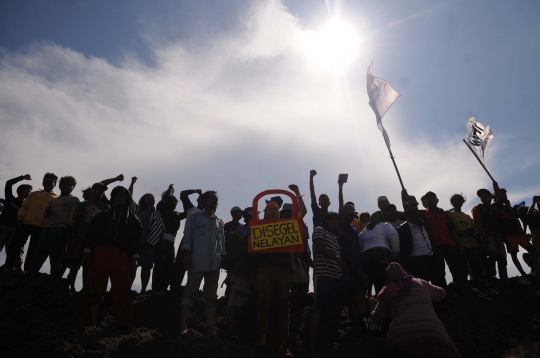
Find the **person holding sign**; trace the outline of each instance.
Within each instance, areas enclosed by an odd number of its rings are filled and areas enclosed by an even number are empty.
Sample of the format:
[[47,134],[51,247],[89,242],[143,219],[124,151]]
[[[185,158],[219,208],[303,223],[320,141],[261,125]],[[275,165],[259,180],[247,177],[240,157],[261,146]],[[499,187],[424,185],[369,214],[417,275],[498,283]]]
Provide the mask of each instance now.
[[324,214],[328,213],[328,209],[331,203],[329,198],[327,194],[322,194],[319,196],[318,205],[317,203],[317,199],[316,197],[313,178],[317,175],[317,170],[310,170],[310,189],[311,205],[313,216],[313,227],[322,226],[322,221]]
[[204,277],[203,293],[205,300],[205,311],[208,330],[207,337],[215,337],[215,319],[217,307],[217,290],[221,264],[225,262],[226,256],[226,251],[223,221],[214,214],[218,204],[217,191],[206,191],[201,197],[201,201],[204,210],[192,213],[186,220],[184,231],[184,237],[181,248],[184,253],[183,262],[188,273],[188,277],[181,303],[181,334],[187,333],[187,325],[198,296],[199,288]]
[[[265,347],[268,333],[269,312],[269,308],[272,292],[276,293],[277,299],[276,299],[280,324],[280,346],[279,353],[283,356],[293,356],[287,344],[289,336],[289,314],[290,292],[292,284],[293,264],[292,253],[288,252],[281,253],[270,253],[258,254],[259,258],[259,266],[256,279],[257,297],[256,309],[259,335],[253,344],[257,348]],[[268,202],[265,209],[264,215],[264,219],[273,220],[280,218],[280,209],[277,203],[273,202]],[[293,191],[297,198],[299,205],[299,210],[298,217],[301,219],[306,215],[307,211],[298,187],[297,185],[293,184],[288,187]]]

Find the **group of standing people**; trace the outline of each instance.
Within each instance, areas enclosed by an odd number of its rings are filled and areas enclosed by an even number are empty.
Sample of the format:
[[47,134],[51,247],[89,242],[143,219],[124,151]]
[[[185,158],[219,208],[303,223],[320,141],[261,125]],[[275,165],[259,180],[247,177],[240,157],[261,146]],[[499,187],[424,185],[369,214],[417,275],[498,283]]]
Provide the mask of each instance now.
[[[88,295],[91,324],[97,326],[100,308],[110,278],[116,326],[129,327],[134,324],[131,287],[139,265],[143,293],[147,288],[151,277],[153,291],[178,290],[187,271],[187,279],[181,303],[181,331],[185,335],[203,281],[204,308],[209,338],[215,335],[218,284],[221,268],[227,271],[228,298],[227,319],[230,336],[236,339],[236,322],[251,295],[255,294],[258,331],[254,346],[263,349],[267,344],[270,305],[274,296],[279,319],[279,353],[284,356],[293,356],[289,347],[290,303],[295,296],[306,296],[309,285],[309,267],[313,268],[315,299],[310,328],[311,350],[317,350],[317,333],[322,316],[333,306],[349,307],[353,323],[360,326],[362,314],[370,313],[375,321],[385,325],[392,318],[388,338],[393,350],[407,355],[419,347],[415,342],[423,340],[450,357],[460,355],[431,307],[431,300],[443,300],[447,288],[445,264],[450,268],[456,292],[468,288],[468,278],[477,285],[489,283],[498,274],[501,280],[507,279],[506,252],[510,253],[520,272],[525,275],[517,256],[520,246],[527,250],[525,260],[534,271],[538,270],[538,254],[540,247],[540,212],[536,210],[540,197],[534,197],[531,207],[511,206],[505,191],[494,182],[494,192],[481,188],[477,193],[481,202],[472,209],[472,218],[461,210],[466,198],[458,193],[449,198],[453,209],[446,211],[440,208],[437,195],[430,191],[421,197],[422,211],[415,197],[402,190],[402,212],[384,196],[378,198],[379,211],[372,214],[357,211],[354,203],[343,201],[343,183],[339,183],[339,212],[331,212],[329,195],[316,196],[314,182],[317,172],[310,171],[310,197],[313,216],[312,256],[307,225],[303,224],[304,252],[290,253],[248,253],[249,221],[260,216],[250,208],[233,207],[230,212],[232,220],[226,223],[215,215],[219,199],[216,191],[184,190],[179,196],[184,211],[176,211],[178,203],[172,183],[162,194],[158,204],[152,194],[144,194],[137,203],[132,199],[137,178],[133,177],[129,188],[118,186],[111,191],[109,200],[105,194],[111,184],[124,179],[123,175],[98,182],[83,191],[83,201],[72,195],[77,182],[73,176],[61,177],[58,183],[60,196],[54,192],[58,178],[54,173],[45,173],[42,190],[32,191],[31,185],[21,184],[13,195],[13,184],[31,178],[30,174],[7,180],[0,224],[0,248],[6,249],[5,274],[21,269],[37,273],[49,256],[53,279],[59,283],[68,268],[67,280],[72,290],[81,267],[84,293]],[[267,200],[262,219],[275,220],[297,217],[302,221],[308,212],[298,186],[293,184],[288,187],[295,194],[299,213],[292,213],[293,205],[276,196]],[[186,220],[182,240],[176,253],[174,245],[182,220]],[[529,242],[525,233],[528,225],[531,231],[533,244]],[[414,328],[407,324],[413,316],[418,321]],[[191,194],[199,194],[195,206],[190,199]],[[29,237],[24,266],[22,258]],[[374,289],[378,300],[370,296]]]

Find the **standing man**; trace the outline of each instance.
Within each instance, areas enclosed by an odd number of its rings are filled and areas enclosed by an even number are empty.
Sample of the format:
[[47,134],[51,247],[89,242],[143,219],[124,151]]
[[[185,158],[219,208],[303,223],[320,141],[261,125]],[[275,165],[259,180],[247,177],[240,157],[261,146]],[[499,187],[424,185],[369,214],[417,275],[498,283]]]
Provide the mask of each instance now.
[[370,222],[376,224],[380,222],[384,222],[386,221],[384,217],[384,212],[386,208],[390,203],[387,197],[385,196],[379,196],[377,200],[377,205],[380,210],[375,212],[371,215]]
[[[6,254],[8,254],[9,248],[10,245],[15,233],[17,224],[17,213],[23,202],[30,193],[32,189],[32,185],[24,184],[17,187],[17,197],[14,196],[12,188],[14,184],[23,180],[31,180],[31,176],[27,174],[8,180],[5,185],[5,202],[4,207],[0,216],[0,252],[5,246]],[[22,263],[22,250],[21,252],[17,265],[19,268]]]
[[45,173],[42,184],[44,189],[30,193],[24,201],[17,213],[17,229],[8,254],[6,258],[5,266],[6,270],[10,270],[14,269],[14,265],[20,256],[20,253],[26,244],[30,235],[30,240],[24,264],[24,270],[28,271],[33,254],[42,230],[46,223],[46,219],[44,218],[43,214],[51,198],[56,198],[58,195],[52,191],[56,186],[58,177],[52,173]]
[[201,197],[201,201],[204,211],[192,213],[186,221],[184,232],[184,237],[181,247],[184,254],[183,261],[185,268],[188,272],[188,278],[181,304],[181,333],[187,333],[187,325],[198,296],[199,288],[204,277],[203,293],[205,298],[205,311],[208,330],[207,336],[212,338],[215,334],[215,322],[217,306],[217,292],[221,263],[226,260],[226,251],[223,221],[214,214],[218,204],[217,191],[206,191]]
[[226,223],[223,229],[227,232],[236,232],[243,225],[241,224],[240,223],[240,218],[241,220],[243,215],[243,211],[240,207],[236,206],[230,210],[231,217],[232,215],[232,220]]
[[[488,279],[493,279],[496,275],[495,263],[497,263],[499,271],[499,279],[504,280],[508,279],[507,268],[507,263],[506,252],[501,232],[501,213],[499,207],[491,204],[493,197],[492,193],[486,189],[478,189],[477,194],[481,201],[481,203],[472,208],[473,223],[478,233],[486,244],[486,248],[488,256],[488,261],[485,268]],[[497,183],[493,182],[494,188],[498,188]]]
[[83,264],[90,265],[90,292],[88,300],[92,326],[96,326],[98,322],[100,307],[103,302],[109,278],[111,282],[111,290],[116,327],[128,327],[133,326],[134,322],[132,304],[130,273],[138,266],[142,231],[141,222],[129,211],[131,196],[128,190],[121,186],[113,188],[111,195],[111,210],[97,214],[93,219],[88,229],[87,238],[82,259]]
[[317,205],[317,200],[315,192],[313,177],[317,175],[317,170],[310,170],[310,185],[311,207],[313,215],[313,224],[314,228],[319,227],[317,226],[322,226],[323,222],[323,217],[328,211],[330,204],[330,200],[327,194],[321,194],[319,197],[319,201]]

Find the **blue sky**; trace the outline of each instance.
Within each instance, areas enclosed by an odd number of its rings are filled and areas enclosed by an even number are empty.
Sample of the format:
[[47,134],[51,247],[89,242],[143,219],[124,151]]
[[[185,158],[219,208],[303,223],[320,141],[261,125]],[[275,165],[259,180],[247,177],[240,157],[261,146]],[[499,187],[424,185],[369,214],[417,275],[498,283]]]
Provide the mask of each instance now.
[[2,152],[0,182],[24,173],[32,173],[34,188],[40,187],[39,177],[47,171],[77,176],[80,187],[120,174],[139,177],[135,197],[149,191],[157,195],[173,182],[179,190],[189,188],[216,189],[221,194],[218,215],[228,221],[231,206],[247,206],[257,193],[268,188],[284,188],[294,181],[308,194],[309,169],[317,169],[316,192],[328,192],[337,210],[337,174],[345,172],[350,174],[345,190],[346,199],[356,202],[359,210],[376,211],[376,196],[387,195],[397,204],[400,188],[367,100],[364,71],[374,60],[374,75],[389,80],[401,96],[383,118],[406,186],[417,198],[430,189],[438,193],[443,208],[448,209],[448,197],[455,192],[463,192],[468,196],[467,210],[477,202],[475,191],[491,183],[463,143],[466,118],[474,112],[478,121],[492,127],[495,136],[486,163],[501,186],[508,188],[511,201],[531,200],[533,195],[540,194],[538,149],[539,73],[540,52],[539,2],[439,1],[391,1],[383,2],[329,1],[331,13],[354,27],[360,39],[360,49],[354,61],[340,74],[313,68],[298,42],[304,34],[321,28],[331,20],[325,1],[176,1],[54,2],[0,2],[0,124],[5,134],[0,146]]

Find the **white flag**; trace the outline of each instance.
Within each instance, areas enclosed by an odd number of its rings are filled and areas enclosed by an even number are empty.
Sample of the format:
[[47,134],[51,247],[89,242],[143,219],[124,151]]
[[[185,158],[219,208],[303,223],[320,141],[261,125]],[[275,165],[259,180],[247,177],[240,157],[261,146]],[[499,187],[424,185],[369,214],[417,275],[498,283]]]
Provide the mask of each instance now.
[[468,118],[467,123],[468,134],[467,135],[467,143],[474,151],[478,157],[485,164],[485,154],[494,136],[491,130],[490,126],[485,126],[481,123],[477,121],[473,115]]
[[371,63],[367,70],[367,90],[370,102],[369,103],[376,115],[378,128],[381,130],[387,146],[390,150],[390,141],[382,123],[382,118],[393,103],[401,95],[392,88],[389,82],[385,80],[372,75],[373,67],[373,63]]

